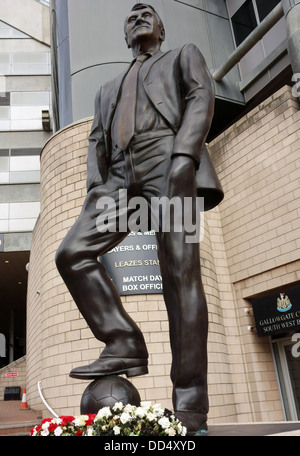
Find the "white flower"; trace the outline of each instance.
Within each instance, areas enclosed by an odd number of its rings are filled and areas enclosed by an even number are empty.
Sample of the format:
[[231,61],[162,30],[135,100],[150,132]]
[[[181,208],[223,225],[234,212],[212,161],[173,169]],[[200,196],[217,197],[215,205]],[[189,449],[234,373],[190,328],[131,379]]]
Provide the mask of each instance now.
[[121,414],[120,421],[124,424],[126,424],[129,420],[130,422],[131,418],[129,414],[129,413],[124,412]]
[[60,436],[63,432],[63,429],[62,428],[58,426],[54,431],[54,435],[56,436]]
[[47,430],[50,424],[50,423],[48,420],[46,423],[45,421],[42,425],[42,429],[44,430]]
[[73,421],[74,425],[78,427],[83,426],[85,426],[86,422],[86,420],[89,418],[85,415],[79,415],[81,416],[77,416]]
[[187,428],[183,426],[182,429],[181,435],[185,436],[187,432]]
[[49,433],[48,429],[45,429],[41,431],[41,436],[48,436],[49,434]]
[[94,435],[94,431],[92,427],[88,427],[87,430],[86,436],[93,436]]
[[58,425],[60,425],[62,423],[62,419],[60,418],[53,418],[52,422]]
[[149,401],[142,401],[141,403],[141,407],[146,411],[148,411],[151,406],[151,402]]
[[146,413],[144,409],[141,407],[137,407],[135,413],[136,416],[140,418],[143,418],[144,417]]
[[99,410],[95,419],[97,420],[106,417],[106,418],[112,415],[110,408],[111,407],[104,407]]
[[115,435],[119,435],[120,433],[121,428],[118,426],[114,426],[113,430]]
[[167,435],[172,436],[176,435],[176,430],[173,428],[167,428],[165,432],[166,432]]
[[156,416],[151,412],[150,412],[146,413],[147,420],[148,419],[151,423],[151,421],[155,421],[156,420]]
[[163,416],[164,414],[164,410],[161,406],[160,404],[154,404],[153,407],[153,413],[157,416]]
[[131,413],[135,411],[136,407],[130,404],[127,404],[124,408],[124,412]]
[[123,404],[122,402],[118,402],[111,408],[115,411],[116,411],[123,408]]
[[183,429],[183,428],[180,422],[178,422],[177,427],[179,434],[181,434],[181,433]]
[[168,418],[167,417],[163,417],[159,419],[158,424],[164,428],[165,429],[169,428],[170,426],[170,422]]

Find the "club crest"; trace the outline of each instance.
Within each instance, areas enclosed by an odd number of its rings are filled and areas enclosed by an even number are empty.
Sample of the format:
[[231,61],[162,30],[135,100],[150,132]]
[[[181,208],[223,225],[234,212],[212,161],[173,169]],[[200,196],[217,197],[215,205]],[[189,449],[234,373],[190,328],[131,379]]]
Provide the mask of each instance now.
[[277,310],[281,312],[285,312],[291,309],[292,305],[287,295],[284,294],[286,293],[280,293],[280,298],[277,298]]

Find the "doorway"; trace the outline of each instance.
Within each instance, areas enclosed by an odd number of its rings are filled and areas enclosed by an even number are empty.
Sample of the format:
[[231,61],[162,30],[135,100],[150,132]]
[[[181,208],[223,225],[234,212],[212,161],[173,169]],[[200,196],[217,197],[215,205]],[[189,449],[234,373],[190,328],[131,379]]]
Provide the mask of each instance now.
[[278,339],[274,337],[271,341],[280,389],[283,406],[286,420],[291,421],[296,421],[300,420],[300,341],[300,333],[290,334],[284,338]]

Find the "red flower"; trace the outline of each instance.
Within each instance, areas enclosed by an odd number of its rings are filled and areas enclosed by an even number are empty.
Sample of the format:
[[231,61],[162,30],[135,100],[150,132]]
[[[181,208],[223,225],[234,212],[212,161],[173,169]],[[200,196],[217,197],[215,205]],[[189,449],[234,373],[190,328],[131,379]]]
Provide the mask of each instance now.
[[59,418],[62,420],[61,425],[62,426],[66,426],[74,420],[76,418],[73,416],[60,416]]
[[35,429],[35,425],[30,431],[30,436],[32,436]]
[[93,423],[94,419],[96,416],[96,414],[88,414],[88,420],[86,420],[86,425],[89,426]]
[[55,423],[51,423],[48,428],[49,432],[54,432],[58,425]]
[[42,425],[47,422],[51,422],[53,420],[50,418],[45,418],[41,421],[41,425]]
[[82,436],[82,432],[79,428],[78,430],[75,434],[75,436]]

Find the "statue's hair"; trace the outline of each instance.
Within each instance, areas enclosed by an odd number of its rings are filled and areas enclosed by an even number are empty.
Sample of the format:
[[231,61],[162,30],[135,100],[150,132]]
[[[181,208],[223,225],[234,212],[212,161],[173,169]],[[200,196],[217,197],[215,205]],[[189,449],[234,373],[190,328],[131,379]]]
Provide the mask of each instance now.
[[149,8],[154,12],[157,17],[158,23],[163,29],[164,25],[159,15],[152,5],[151,5],[144,3],[137,3],[132,7],[131,11],[134,11],[142,9]]
[[157,13],[153,6],[145,3],[139,3],[135,4],[132,8],[131,11],[139,10],[140,9],[148,8],[152,9],[157,15]]

